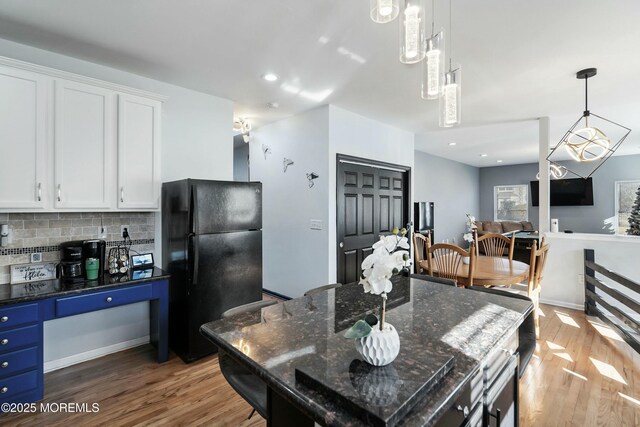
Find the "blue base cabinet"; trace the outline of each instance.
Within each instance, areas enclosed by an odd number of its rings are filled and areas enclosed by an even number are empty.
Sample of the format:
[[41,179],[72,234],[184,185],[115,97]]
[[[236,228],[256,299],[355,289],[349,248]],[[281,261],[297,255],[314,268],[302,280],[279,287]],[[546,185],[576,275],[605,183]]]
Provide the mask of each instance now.
[[158,280],[105,288],[101,287],[84,289],[78,292],[48,295],[44,298],[22,303],[0,305],[0,403],[30,403],[43,399],[43,323],[48,320],[80,314],[143,301],[150,301],[150,319],[151,341],[158,351],[157,359],[159,364],[169,359],[168,334],[168,279]]

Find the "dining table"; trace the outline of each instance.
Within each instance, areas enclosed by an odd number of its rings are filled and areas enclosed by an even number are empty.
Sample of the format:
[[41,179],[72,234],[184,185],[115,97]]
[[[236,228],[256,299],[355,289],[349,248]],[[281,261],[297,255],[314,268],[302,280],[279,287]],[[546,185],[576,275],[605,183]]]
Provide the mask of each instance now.
[[[511,285],[523,282],[528,277],[529,271],[529,265],[523,262],[512,260],[506,257],[496,257],[480,255],[475,257],[475,265],[473,273],[473,285],[489,286],[492,285]],[[458,282],[466,286],[470,285],[469,275],[470,265],[460,262],[458,266],[457,275]],[[420,265],[425,272],[429,272],[428,260],[421,260]],[[432,262],[433,275],[438,275],[438,270],[436,264]]]

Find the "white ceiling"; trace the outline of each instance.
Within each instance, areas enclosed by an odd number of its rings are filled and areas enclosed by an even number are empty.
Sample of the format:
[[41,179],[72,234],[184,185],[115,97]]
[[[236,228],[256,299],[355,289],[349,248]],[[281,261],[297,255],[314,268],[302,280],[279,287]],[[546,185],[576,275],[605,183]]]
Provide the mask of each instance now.
[[[640,2],[636,0],[482,0],[454,0],[454,62],[463,65],[463,125],[453,130],[437,128],[437,101],[420,100],[420,65],[406,66],[398,61],[398,21],[380,26],[368,18],[368,0],[206,0],[61,0],[45,2],[40,0],[0,0],[0,37],[144,75],[233,100],[237,115],[252,118],[255,127],[323,104],[329,103],[419,134],[415,148],[476,166],[494,166],[499,158],[506,164],[530,162],[537,159],[537,116],[551,116],[551,141],[557,141],[583,111],[583,82],[575,79],[576,70],[597,66],[599,73],[590,83],[590,110],[634,129],[621,152],[640,154]],[[436,0],[436,24],[448,30],[448,2]],[[259,77],[266,72],[278,73],[280,81],[268,84]],[[268,101],[281,104],[277,110],[267,108]]]

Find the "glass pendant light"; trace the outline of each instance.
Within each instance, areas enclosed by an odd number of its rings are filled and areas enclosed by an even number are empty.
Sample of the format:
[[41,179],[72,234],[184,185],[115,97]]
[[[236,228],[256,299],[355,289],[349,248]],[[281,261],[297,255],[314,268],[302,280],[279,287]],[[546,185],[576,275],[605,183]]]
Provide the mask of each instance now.
[[372,20],[377,23],[385,23],[393,21],[398,15],[399,11],[398,0],[370,0],[370,15]]
[[437,99],[441,94],[443,89],[445,56],[444,33],[442,30],[436,34],[434,30],[435,26],[435,0],[432,0],[432,32],[431,37],[426,40],[426,47],[425,61],[423,62],[422,81],[422,98],[429,100]]
[[461,67],[453,68],[451,58],[453,51],[452,10],[450,1],[450,38],[451,54],[449,60],[449,71],[444,74],[444,79],[442,93],[439,104],[439,127],[451,127],[460,125],[461,121]]
[[452,69],[450,64],[450,69],[444,76],[444,83],[441,97],[440,98],[440,118],[439,123],[440,127],[451,127],[459,125],[461,122],[461,68],[459,65],[456,69]]
[[400,62],[407,64],[411,64],[419,62],[424,58],[425,54],[424,46],[425,38],[424,32],[425,10],[422,0],[402,0],[400,11]]

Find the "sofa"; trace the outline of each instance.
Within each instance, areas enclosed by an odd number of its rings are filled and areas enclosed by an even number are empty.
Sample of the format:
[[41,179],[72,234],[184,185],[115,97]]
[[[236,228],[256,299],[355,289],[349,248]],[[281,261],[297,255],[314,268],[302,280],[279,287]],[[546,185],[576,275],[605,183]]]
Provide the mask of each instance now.
[[528,221],[514,222],[516,221],[482,221],[476,220],[475,224],[477,228],[477,232],[479,236],[489,233],[497,233],[501,234],[510,233],[516,231],[533,231],[534,229],[532,223]]

